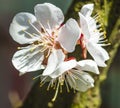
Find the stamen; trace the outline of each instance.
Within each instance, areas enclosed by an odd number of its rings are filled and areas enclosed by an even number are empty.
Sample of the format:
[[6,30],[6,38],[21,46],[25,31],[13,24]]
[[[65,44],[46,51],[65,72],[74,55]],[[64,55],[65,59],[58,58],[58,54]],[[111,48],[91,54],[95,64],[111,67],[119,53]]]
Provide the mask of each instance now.
[[98,29],[99,32],[104,30],[101,28]]
[[31,47],[30,52],[33,52],[34,51],[36,47],[32,48]]
[[78,78],[78,76],[77,76],[72,73],[71,72],[71,76],[75,79],[77,80]]
[[42,49],[38,51],[43,52],[49,48],[45,45],[44,45]]
[[48,49],[48,52],[46,56],[44,57],[48,58],[49,54],[50,56],[51,50],[52,49]]
[[25,30],[22,30],[24,33],[29,34],[27,35],[33,38],[35,36],[31,34]]
[[71,75],[71,71],[70,73],[68,73],[69,78],[70,78],[75,85],[76,85],[76,83],[74,79]]
[[47,40],[46,41],[52,45],[53,45],[53,41],[50,40],[52,39],[47,36],[46,36],[43,38]]
[[62,85],[60,85],[60,93],[62,93]]
[[45,28],[39,20],[40,27],[41,26],[43,28],[44,32],[50,36],[50,35],[46,29]]
[[46,82],[41,83],[40,81],[40,87],[42,87]]
[[97,13],[97,14],[92,17],[95,18],[99,16],[99,13]]
[[104,40],[105,38],[104,37],[100,37],[99,40],[100,41]]
[[55,81],[53,89],[56,89],[57,83],[57,81]]
[[31,34],[37,37],[39,37],[41,36],[35,33]]
[[102,41],[99,41],[99,43],[103,43],[108,42],[108,39],[106,39]]
[[42,79],[40,83],[40,87],[42,87],[46,82],[45,81],[48,77],[47,75],[46,77]]
[[67,82],[65,78],[65,83],[67,88],[67,92],[70,92],[70,90]]
[[104,44],[98,44],[101,46],[107,46],[111,45],[111,43],[108,43]]
[[51,80],[51,88],[54,87],[54,80],[55,79]]
[[[48,77],[49,76],[45,76],[41,81],[42,84]],[[39,76],[40,76],[40,75],[39,74]],[[41,76],[42,76],[42,75],[41,74]]]
[[44,35],[32,24],[30,20],[28,20],[29,24],[42,36]]
[[103,25],[102,24],[98,24],[97,27],[97,28],[101,28]]
[[100,19],[100,15],[98,15],[93,19],[98,20]]
[[47,91],[49,91],[51,84],[51,80],[49,84],[48,83]]
[[22,49],[20,48],[22,47],[17,47],[18,50]]
[[52,43],[54,43],[56,37],[53,36],[48,39],[51,40]]
[[19,49],[28,49],[28,47],[16,47]]
[[41,76],[43,75],[38,75],[38,76],[31,78],[34,80],[40,77]]
[[58,94],[59,86],[59,81],[57,85],[57,86],[54,97],[53,96],[52,102],[54,102],[55,101]]

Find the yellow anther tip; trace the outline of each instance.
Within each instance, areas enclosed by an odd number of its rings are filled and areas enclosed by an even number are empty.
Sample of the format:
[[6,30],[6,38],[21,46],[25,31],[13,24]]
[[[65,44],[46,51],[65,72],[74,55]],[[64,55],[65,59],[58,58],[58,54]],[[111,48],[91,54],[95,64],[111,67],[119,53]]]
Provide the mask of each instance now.
[[46,90],[49,91],[49,89]]
[[21,47],[17,47],[17,49],[21,49]]
[[108,45],[111,45],[111,43],[108,43]]
[[35,80],[35,78],[32,78],[32,80]]

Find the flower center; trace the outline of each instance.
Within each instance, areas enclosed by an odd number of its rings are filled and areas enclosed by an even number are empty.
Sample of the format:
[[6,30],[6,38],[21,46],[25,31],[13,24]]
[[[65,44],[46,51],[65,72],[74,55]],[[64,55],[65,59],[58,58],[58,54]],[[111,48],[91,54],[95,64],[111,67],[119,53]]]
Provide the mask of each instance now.
[[[24,34],[25,33],[33,39],[36,38],[36,41],[33,41],[32,45],[34,46],[31,48],[31,51],[34,51],[37,47],[39,50],[39,52],[43,52],[45,57],[44,59],[45,59],[44,61],[46,65],[46,62],[49,56],[53,49],[62,49],[63,51],[64,52],[65,52],[58,41],[56,41],[56,39],[58,36],[58,31],[60,28],[61,27],[52,29],[51,28],[49,24],[49,22],[47,22],[47,24],[49,28],[49,29],[44,27],[40,21],[38,21],[34,23],[32,23],[29,19],[28,23],[30,24],[30,28],[31,26],[35,31],[34,33],[30,33],[26,30],[23,30]],[[37,23],[37,26],[34,24]]]

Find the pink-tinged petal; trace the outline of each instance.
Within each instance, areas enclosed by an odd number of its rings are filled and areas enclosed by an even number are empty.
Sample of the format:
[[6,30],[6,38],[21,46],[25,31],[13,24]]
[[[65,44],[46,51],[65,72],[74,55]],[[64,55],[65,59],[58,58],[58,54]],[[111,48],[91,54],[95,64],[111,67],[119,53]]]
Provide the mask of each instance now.
[[97,65],[95,61],[91,60],[82,60],[77,63],[78,65],[79,67],[80,65],[80,69],[84,71],[87,71],[92,72],[98,74],[99,74],[99,70]]
[[90,17],[92,13],[94,6],[94,4],[88,4],[86,5],[85,5],[82,7],[80,12],[86,17]]
[[[45,4],[37,4],[34,9],[35,11],[35,15],[38,21],[40,21],[41,24],[47,29],[51,28],[52,29],[56,27],[59,27],[62,23],[64,20],[64,16],[60,8],[57,7],[52,4],[48,3],[43,3]],[[50,24],[50,28],[49,26]]]
[[75,74],[73,71],[73,75],[77,76],[76,77],[75,79],[73,76],[73,78],[68,75],[66,75],[67,80],[71,88],[75,89],[75,90],[84,92],[90,88],[94,87],[94,79],[87,73],[80,71],[79,70],[79,74]]
[[62,62],[60,65],[59,64],[56,70],[51,74],[50,75],[51,78],[56,78],[64,73],[69,70],[75,67],[77,64],[76,65],[76,60],[72,60],[68,61]]
[[87,49],[90,54],[94,59],[98,66],[105,67],[106,66],[105,61],[109,59],[109,55],[108,55],[107,51],[100,46],[98,45],[100,44],[96,44],[89,42],[88,41],[87,48]]
[[44,70],[42,76],[43,74],[43,76],[52,74],[60,63],[64,61],[65,57],[64,52],[63,54],[62,50],[56,50],[54,49],[52,53],[50,55],[48,59],[48,60],[47,64],[48,62],[46,69]]
[[82,32],[82,33],[84,36],[87,41],[90,37],[89,26],[87,20],[88,19],[84,17],[86,16],[84,16],[79,12],[80,21],[80,25]]
[[69,52],[73,52],[75,48],[75,46],[77,42],[78,38],[79,39],[81,32],[79,27],[77,23],[74,19],[73,20],[72,18],[68,20],[65,25],[62,26],[58,34],[57,42],[58,41],[59,41],[63,49],[64,49]]
[[13,39],[14,40],[19,43],[22,44],[31,43],[38,39],[38,37],[28,35],[28,34],[23,31],[25,31],[31,34],[32,35],[34,33],[36,33],[36,29],[35,31],[33,27],[31,27],[30,23],[35,23],[36,21],[36,20],[35,16],[29,13],[23,12],[19,13],[13,18],[12,24],[11,22],[9,30],[11,36]]
[[25,47],[18,51],[13,55],[12,62],[15,68],[20,71],[21,74],[23,74],[27,72],[37,71],[38,70],[42,69],[43,65],[42,67],[42,62],[44,58],[44,57],[43,53],[40,53],[39,51],[40,47],[37,48],[32,51],[33,47],[34,46],[29,46]]

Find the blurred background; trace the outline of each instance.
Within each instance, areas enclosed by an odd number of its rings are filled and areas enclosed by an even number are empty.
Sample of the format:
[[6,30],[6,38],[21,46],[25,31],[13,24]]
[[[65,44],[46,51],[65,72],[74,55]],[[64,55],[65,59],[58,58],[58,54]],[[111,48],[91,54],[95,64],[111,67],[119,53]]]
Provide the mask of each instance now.
[[[12,57],[15,52],[17,51],[17,47],[19,46],[21,46],[14,41],[13,41],[9,33],[9,26],[14,16],[19,12],[30,12],[34,14],[34,6],[39,3],[50,2],[62,8],[63,12],[66,13],[72,1],[73,0],[65,0],[65,2],[61,2],[61,0],[57,0],[57,3],[56,0],[0,0],[0,108],[12,108],[11,102],[13,104],[18,102],[18,104],[22,104],[19,102],[24,99],[31,87],[34,82],[32,79],[34,75],[32,75],[32,73],[27,74],[20,77],[19,74],[19,73],[13,66],[11,62]],[[64,3],[66,3],[65,6],[64,5],[63,7]]]
[[[19,76],[19,72],[15,69],[11,63],[11,61],[13,54],[17,51],[17,47],[20,46],[20,45],[13,41],[9,33],[9,26],[15,14],[19,12],[29,12],[34,13],[34,6],[39,3],[48,2],[50,2],[61,8],[63,11],[65,15],[74,0],[0,0],[0,108],[12,108],[12,103],[13,105],[15,101],[18,102],[16,101],[20,102],[17,104],[21,104],[21,100],[24,100],[27,94],[32,86],[34,82],[32,79],[33,75],[32,73],[29,73],[22,76]],[[112,63],[108,73],[108,76],[103,85],[101,86],[102,90],[101,95],[102,93],[102,108],[120,108],[120,92],[119,94],[120,88],[120,47],[115,57],[115,58]]]

